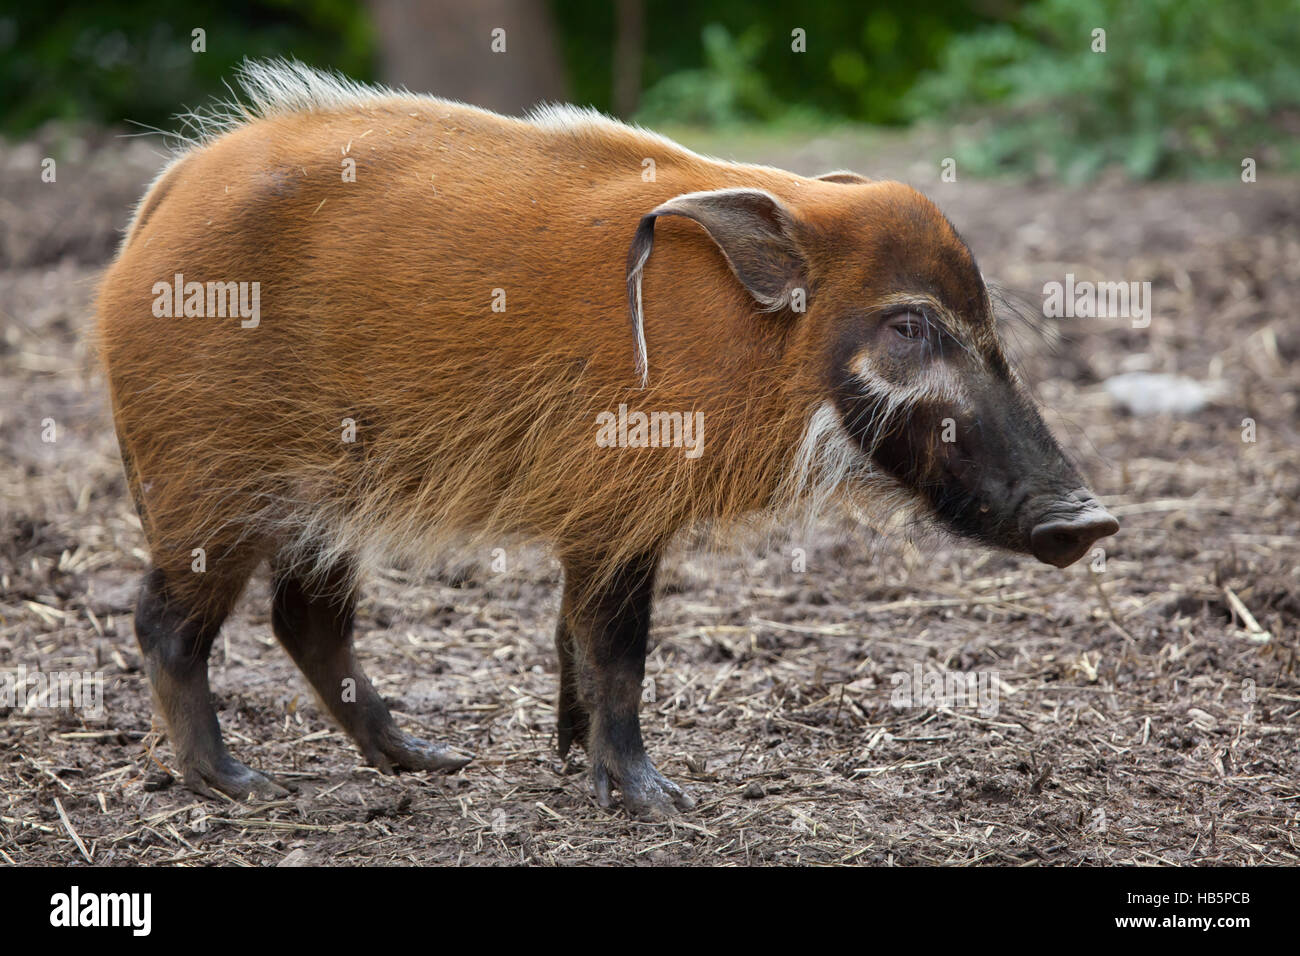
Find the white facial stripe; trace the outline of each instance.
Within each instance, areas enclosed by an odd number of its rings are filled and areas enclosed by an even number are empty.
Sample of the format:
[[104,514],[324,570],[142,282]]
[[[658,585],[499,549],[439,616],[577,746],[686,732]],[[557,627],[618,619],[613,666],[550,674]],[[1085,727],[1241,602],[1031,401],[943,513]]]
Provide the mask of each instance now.
[[955,371],[944,362],[929,363],[913,381],[900,385],[887,381],[876,369],[870,350],[862,350],[854,356],[850,364],[850,369],[853,374],[871,394],[884,399],[896,406],[918,404],[928,402],[946,402],[961,405],[969,404],[964,386]]

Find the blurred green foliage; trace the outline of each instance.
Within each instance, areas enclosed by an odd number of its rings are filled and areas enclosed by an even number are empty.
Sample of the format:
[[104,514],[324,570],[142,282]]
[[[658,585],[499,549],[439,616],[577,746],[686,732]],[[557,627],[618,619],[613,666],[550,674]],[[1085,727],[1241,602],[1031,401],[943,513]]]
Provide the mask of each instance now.
[[[244,57],[292,55],[308,63],[332,67],[364,80],[373,70],[373,31],[361,0],[189,0],[184,5],[164,0],[95,0],[91,1],[50,3],[8,3],[0,12],[0,129],[19,134],[51,119],[141,123],[171,129],[173,114],[205,102],[215,92],[225,93],[223,85]],[[193,29],[205,30],[206,53],[191,52]]]
[[[1137,178],[1207,172],[1234,176],[1245,155],[1271,165],[1300,165],[1300,0],[926,0],[757,5],[750,0],[644,0],[640,97],[635,119],[653,125],[732,127],[745,123],[790,130],[800,125],[850,121],[884,126],[935,120],[951,131],[953,157],[970,173],[1026,172],[1078,182],[1114,166]],[[223,85],[244,57],[290,56],[362,79],[373,78],[377,42],[364,0],[193,0],[181,7],[168,0],[58,0],[42,5],[9,1],[0,12],[0,131],[22,134],[51,118],[173,127],[171,116],[225,92]],[[613,112],[618,0],[550,0],[569,80],[570,100]],[[192,52],[192,29],[206,30],[206,53]],[[1092,52],[1096,28],[1106,30],[1106,52]],[[791,48],[796,28],[805,35],[806,53]]]
[[[938,69],[927,75],[903,100],[912,118],[944,117],[965,122],[982,113],[985,119],[961,135],[953,156],[975,173],[1032,172],[1077,182],[1117,165],[1133,178],[1202,173],[1237,174],[1243,157],[1266,158],[1294,167],[1300,165],[1295,133],[1300,129],[1300,0],[1046,0],[1024,7],[1010,23],[977,30],[949,42]],[[1093,30],[1105,29],[1105,53],[1093,52]]]
[[[665,121],[715,124],[774,120],[791,114],[881,124],[906,122],[901,99],[923,70],[937,66],[946,44],[957,33],[996,21],[971,0],[878,0],[869,4],[824,2],[756,4],[749,0],[644,0],[645,56],[642,72],[644,94],[637,118],[650,124]],[[560,30],[573,99],[612,112],[613,39],[616,29],[612,0],[554,0],[552,7]],[[792,30],[805,31],[807,52],[792,51]],[[1013,9],[1020,0],[1006,0],[1001,7]]]
[[793,109],[776,97],[758,63],[765,45],[763,31],[753,26],[735,38],[720,24],[710,24],[704,28],[702,36],[705,61],[703,67],[675,72],[662,79],[642,96],[638,118],[651,125],[670,122],[711,126],[743,121],[770,121],[783,118]]

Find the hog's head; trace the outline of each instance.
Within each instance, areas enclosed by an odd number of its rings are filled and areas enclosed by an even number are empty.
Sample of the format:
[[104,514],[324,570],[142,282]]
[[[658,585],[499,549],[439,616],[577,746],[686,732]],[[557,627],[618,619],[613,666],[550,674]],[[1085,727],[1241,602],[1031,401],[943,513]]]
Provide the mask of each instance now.
[[844,173],[830,175],[785,201],[765,190],[742,188],[687,194],[666,202],[643,217],[628,257],[629,292],[639,343],[639,370],[644,374],[644,341],[639,328],[640,271],[649,255],[657,216],[685,216],[705,228],[761,309],[789,313],[801,354],[813,366],[843,434],[873,471],[885,473],[940,525],[964,537],[1064,567],[1080,559],[1097,539],[1116,533],[1120,525],[1096,499],[1054,439],[1006,357],[998,335],[991,300],[971,251],[939,209],[919,192],[898,183],[869,181]]

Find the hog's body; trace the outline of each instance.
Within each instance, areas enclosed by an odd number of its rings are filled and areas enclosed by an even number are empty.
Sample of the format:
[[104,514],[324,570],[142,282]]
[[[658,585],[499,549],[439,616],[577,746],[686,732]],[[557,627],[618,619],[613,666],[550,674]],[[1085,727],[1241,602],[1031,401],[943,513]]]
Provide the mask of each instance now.
[[[333,544],[425,556],[433,539],[465,534],[527,532],[582,551],[596,534],[638,551],[667,528],[662,516],[646,520],[646,506],[689,513],[715,511],[706,489],[727,487],[723,449],[752,438],[751,422],[779,420],[784,428],[766,437],[768,458],[789,457],[815,397],[812,370],[780,366],[780,330],[754,311],[706,236],[686,222],[669,222],[644,288],[656,320],[646,334],[658,373],[640,390],[627,314],[624,255],[639,216],[680,192],[744,185],[832,200],[840,187],[770,170],[709,162],[663,140],[574,112],[537,125],[454,104],[403,97],[340,111],[279,114],[237,129],[174,163],[145,200],[128,242],[102,286],[100,327],[124,450],[151,486],[143,496],[147,514],[168,515],[155,549],[174,541],[176,565],[189,567],[191,549],[272,534],[271,548],[308,525]],[[596,454],[597,415],[619,406],[704,413],[708,453],[688,462],[679,448],[665,455]],[[152,314],[154,282],[174,283],[175,272],[186,281],[260,282],[260,323],[244,329],[239,317],[159,318]],[[773,492],[784,461],[746,461],[748,480],[716,505],[730,509],[758,507]],[[356,183],[341,181],[343,158],[356,159]],[[642,160],[657,162],[656,182],[642,182]],[[355,443],[342,442],[345,418],[357,422]]]
[[[832,342],[831,318],[813,321],[817,298],[864,296],[848,273],[897,271],[878,242],[840,242],[839,231],[900,223],[937,238],[915,252],[937,276],[965,248],[934,208],[908,188],[839,176],[823,179],[705,159],[656,136],[582,111],[558,109],[522,121],[431,98],[359,90],[291,65],[255,67],[245,82],[261,118],[239,123],[176,159],[148,192],[100,292],[98,329],[124,461],[153,555],[136,622],[151,679],[190,785],[242,795],[277,789],[226,754],[207,695],[206,650],[253,569],[269,558],[276,576],[275,631],[335,716],[381,768],[455,768],[468,758],[399,733],[351,656],[351,621],[357,570],[371,560],[422,560],[449,545],[486,548],[518,535],[551,543],[566,567],[566,595],[556,643],[561,655],[560,744],[586,743],[599,796],[617,784],[634,810],[689,803],[645,758],[636,715],[654,569],[665,542],[686,525],[774,508],[850,484],[870,495],[915,482],[896,467],[873,468],[868,457],[891,421],[886,407],[870,443],[855,434],[837,371],[852,358]],[[698,416],[700,451],[598,446],[598,420],[620,407]],[[219,283],[256,283],[256,315],[158,315],[193,298],[187,283]],[[965,277],[931,282],[936,299],[959,298]],[[937,377],[928,390],[957,402],[966,391]],[[362,686],[356,701],[340,699],[349,678]],[[991,329],[977,330],[978,348],[997,345]]]

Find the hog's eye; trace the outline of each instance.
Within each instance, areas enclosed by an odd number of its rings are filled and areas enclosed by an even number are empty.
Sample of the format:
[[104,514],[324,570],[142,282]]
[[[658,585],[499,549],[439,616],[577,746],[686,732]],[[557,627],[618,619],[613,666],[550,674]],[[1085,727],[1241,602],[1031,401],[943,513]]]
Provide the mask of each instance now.
[[920,313],[911,311],[897,313],[888,320],[892,330],[903,338],[911,340],[920,340],[925,338],[927,333],[927,325],[925,319]]

